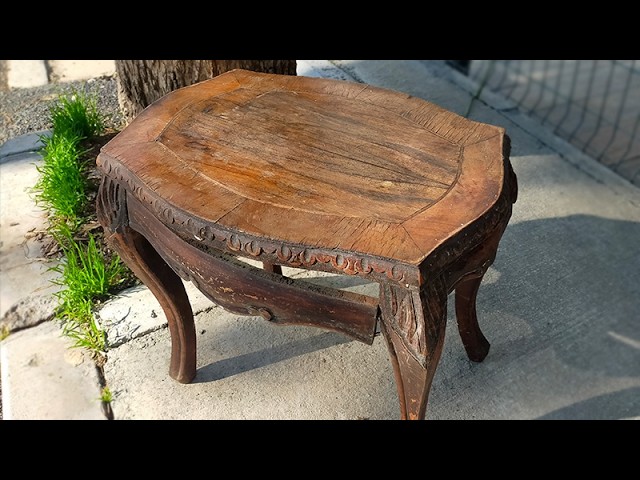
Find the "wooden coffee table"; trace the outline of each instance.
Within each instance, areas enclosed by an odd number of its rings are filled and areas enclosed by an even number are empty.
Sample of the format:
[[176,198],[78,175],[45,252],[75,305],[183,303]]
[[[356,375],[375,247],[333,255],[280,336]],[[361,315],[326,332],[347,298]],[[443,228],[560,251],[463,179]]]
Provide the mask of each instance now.
[[[339,332],[371,345],[378,323],[390,351],[403,419],[424,419],[430,387],[443,346],[448,294],[455,290],[456,317],[464,346],[471,361],[482,361],[490,346],[478,327],[475,298],[484,274],[493,261],[517,196],[517,182],[509,161],[509,139],[502,128],[472,121],[406,94],[352,82],[234,70],[207,81],[172,92],[147,108],[103,148],[97,160],[103,175],[97,203],[100,222],[111,245],[158,299],[167,316],[172,343],[169,375],[186,384],[196,375],[196,338],[192,310],[181,278],[193,282],[210,300],[236,314],[259,316],[274,323],[310,325]],[[379,283],[379,298],[320,286],[282,276],[281,266],[359,276]],[[238,257],[257,259],[265,268],[253,267]]]

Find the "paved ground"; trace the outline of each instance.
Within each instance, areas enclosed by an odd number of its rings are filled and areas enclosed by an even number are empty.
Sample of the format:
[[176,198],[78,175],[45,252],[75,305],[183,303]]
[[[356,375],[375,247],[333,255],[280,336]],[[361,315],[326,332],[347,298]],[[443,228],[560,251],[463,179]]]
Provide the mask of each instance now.
[[[505,127],[512,140],[512,162],[520,183],[520,195],[496,261],[486,276],[478,298],[478,311],[484,332],[493,346],[482,364],[468,362],[457,333],[451,307],[445,347],[432,390],[427,419],[640,419],[640,218],[640,190],[513,109],[504,101],[487,93],[472,105],[471,118]],[[317,329],[300,327],[277,327],[258,318],[234,316],[212,305],[188,285],[196,315],[199,373],[191,385],[180,385],[168,378],[169,338],[161,308],[144,287],[130,291],[108,303],[97,313],[113,345],[104,368],[104,379],[116,396],[112,404],[114,419],[398,419],[397,396],[386,348],[379,336],[371,347]],[[11,419],[106,418],[97,399],[101,380],[90,360],[69,349],[50,321],[10,335],[0,345],[4,416]],[[436,61],[299,61],[299,74],[349,79],[406,92],[460,113],[466,111],[476,86]],[[318,276],[312,281],[372,292],[376,285],[363,285],[351,278]],[[14,215],[29,203],[18,188],[9,200],[20,207],[6,209]],[[17,159],[0,160],[0,180],[6,181]],[[26,295],[38,282],[23,283]],[[0,223],[4,235],[7,220],[4,213]]]

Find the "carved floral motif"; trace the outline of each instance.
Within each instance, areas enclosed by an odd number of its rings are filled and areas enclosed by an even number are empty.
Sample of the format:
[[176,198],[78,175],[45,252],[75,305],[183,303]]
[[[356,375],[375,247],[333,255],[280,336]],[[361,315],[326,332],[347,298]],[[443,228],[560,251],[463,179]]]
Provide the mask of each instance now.
[[382,321],[401,338],[406,348],[422,366],[426,367],[429,356],[435,350],[439,335],[442,330],[443,322],[446,322],[447,292],[447,287],[443,277],[435,277],[420,289],[412,288],[405,288],[391,284],[382,286],[380,302],[382,311]]
[[421,359],[422,364],[426,355],[425,343],[424,322],[423,313],[418,291],[401,288],[393,286],[386,287],[390,309],[392,327],[401,337],[405,343],[414,354]]
[[107,176],[103,176],[99,189],[96,201],[98,219],[103,226],[113,232],[126,223],[126,194],[119,182]]
[[380,258],[358,256],[358,254],[290,245],[248,235],[229,232],[222,227],[191,216],[169,205],[162,199],[133,181],[129,176],[122,173],[119,165],[109,159],[101,158],[100,166],[111,183],[121,182],[132,195],[153,211],[162,222],[184,237],[198,241],[205,245],[235,254],[246,254],[259,260],[270,262],[277,262],[292,267],[307,267],[319,266],[324,270],[333,270],[350,275],[365,275],[382,276],[400,283],[418,283],[418,277],[416,268]]

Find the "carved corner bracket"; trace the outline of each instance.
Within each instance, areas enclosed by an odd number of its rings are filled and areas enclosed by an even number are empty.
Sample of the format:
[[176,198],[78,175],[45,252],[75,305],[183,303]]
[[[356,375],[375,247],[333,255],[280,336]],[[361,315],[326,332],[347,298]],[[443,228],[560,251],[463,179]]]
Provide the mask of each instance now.
[[98,191],[96,202],[96,209],[98,220],[103,227],[108,230],[109,235],[119,231],[124,227],[128,225],[128,219],[126,195],[126,191],[119,181],[103,174]]
[[420,288],[408,288],[387,284],[380,285],[380,306],[382,318],[388,328],[401,338],[407,349],[420,365],[426,368],[427,360],[430,354],[436,347],[437,332],[441,330],[442,324],[446,319],[447,297],[448,293],[446,283],[442,277],[437,277],[426,283]]

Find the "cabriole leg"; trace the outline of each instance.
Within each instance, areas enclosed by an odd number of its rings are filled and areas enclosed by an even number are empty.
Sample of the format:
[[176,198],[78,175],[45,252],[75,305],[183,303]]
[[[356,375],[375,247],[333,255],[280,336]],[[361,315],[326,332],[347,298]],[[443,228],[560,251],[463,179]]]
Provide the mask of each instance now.
[[444,343],[447,310],[447,294],[444,282],[438,280],[420,289],[406,289],[393,285],[381,285],[381,329],[388,346],[391,360],[394,370],[400,404],[401,418],[411,420],[424,419],[430,390]]

